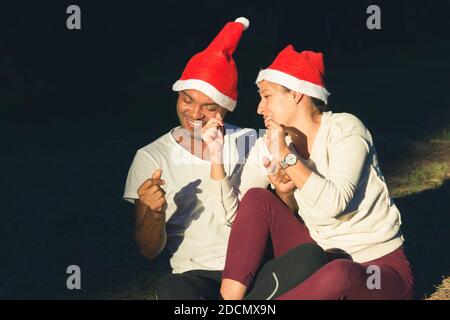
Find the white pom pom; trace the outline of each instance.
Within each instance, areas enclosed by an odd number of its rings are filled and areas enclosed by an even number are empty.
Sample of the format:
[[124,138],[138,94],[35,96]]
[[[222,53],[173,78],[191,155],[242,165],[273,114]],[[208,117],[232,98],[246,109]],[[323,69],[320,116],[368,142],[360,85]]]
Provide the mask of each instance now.
[[242,24],[244,28],[245,31],[249,26],[250,23],[248,19],[244,17],[240,17],[236,19],[235,22],[238,22]]

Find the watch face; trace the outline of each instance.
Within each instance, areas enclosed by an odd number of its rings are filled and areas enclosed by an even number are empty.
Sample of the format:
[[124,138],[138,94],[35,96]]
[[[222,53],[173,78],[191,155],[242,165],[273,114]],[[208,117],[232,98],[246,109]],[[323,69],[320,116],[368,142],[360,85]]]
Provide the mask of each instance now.
[[293,154],[292,153],[287,155],[285,160],[288,165],[294,165],[297,161],[297,157]]

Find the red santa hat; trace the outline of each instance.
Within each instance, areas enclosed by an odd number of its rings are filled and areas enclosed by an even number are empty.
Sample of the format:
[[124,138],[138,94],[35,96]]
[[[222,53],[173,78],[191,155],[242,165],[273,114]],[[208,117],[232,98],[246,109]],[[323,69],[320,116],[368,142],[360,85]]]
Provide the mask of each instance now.
[[238,44],[242,34],[249,26],[249,20],[243,17],[241,17],[232,22],[227,23],[216,37],[205,50],[198,53],[190,59],[185,68],[180,79],[174,83],[172,88],[175,92],[190,89],[195,89],[200,91],[208,96],[219,105],[231,111],[235,109],[238,94],[237,87],[238,75],[236,65],[232,56]]
[[298,52],[294,49],[292,45],[289,45],[279,53],[271,65],[266,69],[260,71],[257,78],[256,83],[265,80],[282,85],[290,89],[324,101],[327,105],[327,99],[330,94],[325,87],[323,78],[325,73],[324,69],[323,54],[319,52],[306,51]]

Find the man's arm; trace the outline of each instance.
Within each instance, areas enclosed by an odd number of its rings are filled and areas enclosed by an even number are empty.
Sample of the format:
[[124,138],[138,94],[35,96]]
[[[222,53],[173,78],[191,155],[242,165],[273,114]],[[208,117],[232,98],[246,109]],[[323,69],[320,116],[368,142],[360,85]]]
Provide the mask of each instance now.
[[165,197],[165,191],[160,187],[166,183],[161,177],[163,171],[159,169],[154,171],[151,178],[144,181],[137,191],[139,198],[135,200],[135,238],[141,254],[149,259],[153,259],[159,255],[164,248],[166,243],[167,237],[165,225],[166,211],[167,205]]
[[154,212],[139,200],[136,200],[135,205],[135,230],[134,234],[137,245],[141,254],[149,259],[154,259],[161,253],[165,246],[167,239],[165,224],[165,212]]

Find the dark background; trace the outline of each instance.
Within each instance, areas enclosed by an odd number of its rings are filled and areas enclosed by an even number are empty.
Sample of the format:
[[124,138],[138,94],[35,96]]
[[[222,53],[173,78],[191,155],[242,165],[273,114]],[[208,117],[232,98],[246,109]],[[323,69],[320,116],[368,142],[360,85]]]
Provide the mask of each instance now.
[[[0,274],[0,298],[68,298],[95,297],[106,288],[123,286],[145,272],[158,275],[164,267],[164,262],[150,263],[139,257],[132,239],[132,206],[121,200],[126,175],[135,151],[161,135],[177,124],[175,109],[176,95],[171,90],[190,56],[205,48],[225,23],[243,15],[251,21],[234,56],[239,69],[239,101],[236,111],[228,116],[227,121],[241,126],[263,128],[262,122],[255,114],[258,98],[254,83],[258,70],[268,66],[279,51],[291,42],[297,49],[322,51],[326,56],[327,86],[331,92],[330,107],[335,112],[351,112],[358,116],[372,132],[382,161],[388,162],[387,147],[397,140],[425,139],[445,129],[450,122],[448,82],[450,48],[449,1],[262,1],[141,1],[11,1],[0,6]],[[450,270],[449,255],[442,242],[448,240],[448,230],[436,231],[441,237],[433,240],[418,231],[424,224],[419,217],[405,227],[406,239],[422,245],[411,250],[412,260],[417,260],[419,294],[430,293],[440,277]],[[433,194],[428,193],[418,200],[404,199],[402,211],[406,215],[420,203],[427,203],[419,215],[438,210],[448,212],[448,183]],[[66,289],[66,267],[72,264],[81,266],[83,291],[71,292]],[[366,9],[371,3],[381,6],[382,30],[366,29]],[[72,3],[81,7],[81,30],[68,30],[66,9]],[[429,263],[421,262],[422,250],[429,252],[433,247],[435,252]],[[438,219],[432,226],[445,226],[444,221]]]

